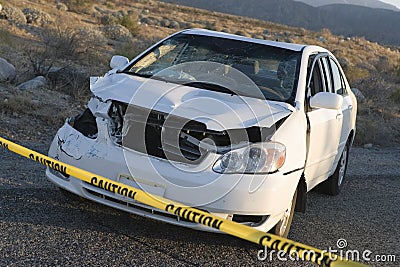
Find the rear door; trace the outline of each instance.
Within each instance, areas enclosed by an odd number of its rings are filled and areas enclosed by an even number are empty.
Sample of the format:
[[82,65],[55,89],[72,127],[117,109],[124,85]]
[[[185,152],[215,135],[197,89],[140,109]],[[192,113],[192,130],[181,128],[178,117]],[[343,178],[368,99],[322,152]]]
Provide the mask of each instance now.
[[339,151],[341,151],[348,139],[350,132],[352,128],[352,108],[353,110],[352,100],[347,90],[345,80],[344,82],[344,77],[339,68],[335,60],[329,57],[332,74],[333,86],[333,92],[342,96],[343,98],[343,104],[342,108],[343,118],[343,122],[339,147]]
[[[341,109],[337,110],[320,108],[315,108],[311,109],[308,105],[306,109],[308,121],[308,138],[307,142],[308,148],[305,171],[306,180],[310,189],[325,179],[330,175],[338,150],[342,127],[343,115]],[[333,84],[331,72],[329,66],[329,57],[325,54],[321,54],[310,60],[309,75],[309,80],[307,88],[307,93],[308,99],[319,92],[333,92]]]

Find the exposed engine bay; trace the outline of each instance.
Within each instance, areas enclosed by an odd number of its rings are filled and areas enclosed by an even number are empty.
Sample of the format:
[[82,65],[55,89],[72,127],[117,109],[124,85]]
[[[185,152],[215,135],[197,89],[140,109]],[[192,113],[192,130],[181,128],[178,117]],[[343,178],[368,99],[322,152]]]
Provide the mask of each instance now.
[[[284,119],[280,120],[274,127],[260,127],[254,126],[241,129],[230,129],[222,131],[218,131],[207,129],[206,125],[200,122],[173,115],[158,111],[131,105],[117,101],[111,101],[109,107],[107,114],[109,121],[109,134],[116,144],[123,146],[130,149],[156,157],[191,164],[196,164],[209,152],[223,154],[233,149],[243,147],[251,143],[261,142],[269,139]],[[77,130],[89,138],[96,138],[97,134],[96,118],[89,107],[79,115],[69,120],[70,124]]]

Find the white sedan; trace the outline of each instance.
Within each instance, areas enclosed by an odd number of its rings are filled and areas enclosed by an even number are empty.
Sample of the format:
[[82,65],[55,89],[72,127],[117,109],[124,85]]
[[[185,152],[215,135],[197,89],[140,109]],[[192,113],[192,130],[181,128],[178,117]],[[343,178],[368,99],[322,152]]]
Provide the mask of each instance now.
[[[112,70],[102,77],[91,77],[91,89],[93,96],[82,113],[67,120],[57,133],[49,150],[49,156],[75,166],[163,197],[201,209],[226,219],[284,236],[288,234],[294,211],[305,211],[307,192],[317,186],[330,195],[337,195],[342,188],[347,166],[349,149],[354,139],[357,103],[339,63],[329,51],[321,47],[266,41],[206,30],[193,29],[178,32],[157,43],[131,61],[121,56],[114,56],[110,63]],[[80,196],[119,209],[158,220],[202,230],[218,231],[151,207],[137,202],[102,184],[84,182],[61,172],[47,169],[46,175],[57,186]]]

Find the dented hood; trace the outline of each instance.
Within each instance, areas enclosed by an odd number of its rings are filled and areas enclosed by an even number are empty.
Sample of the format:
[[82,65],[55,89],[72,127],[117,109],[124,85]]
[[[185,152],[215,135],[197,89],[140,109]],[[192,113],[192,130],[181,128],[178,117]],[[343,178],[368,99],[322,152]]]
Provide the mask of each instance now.
[[294,108],[289,104],[282,102],[268,101],[251,97],[234,95],[218,92],[151,79],[144,78],[125,74],[116,74],[100,78],[96,82],[91,85],[91,91],[98,97],[104,101],[111,100],[115,100],[141,107],[155,110],[197,121],[204,123],[208,129],[218,131],[230,129],[246,128],[254,126],[265,127],[271,127],[279,120],[290,115]]

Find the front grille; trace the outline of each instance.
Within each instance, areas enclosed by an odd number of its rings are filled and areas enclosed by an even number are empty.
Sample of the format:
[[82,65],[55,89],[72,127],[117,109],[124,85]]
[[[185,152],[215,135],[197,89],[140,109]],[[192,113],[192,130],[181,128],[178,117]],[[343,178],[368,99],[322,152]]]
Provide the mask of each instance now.
[[[113,129],[112,132],[119,133],[122,137],[119,141],[123,146],[142,153],[165,159],[192,164],[197,163],[209,152],[205,149],[200,148],[199,142],[211,135],[225,135],[224,132],[211,131],[207,129],[205,124],[192,120],[154,110],[145,109],[140,107],[125,104],[114,101],[113,106],[110,110],[110,117],[115,118],[114,121],[120,121],[123,116],[123,123],[117,123],[121,129]],[[120,114],[121,110],[125,113]]]
[[85,192],[93,197],[111,202],[120,206],[134,209],[142,211],[147,213],[156,215],[175,220],[176,221],[181,221],[194,224],[196,224],[190,221],[173,214],[158,210],[151,207],[140,203],[134,203],[129,201],[125,201],[111,196],[105,192],[104,194],[97,191],[95,191],[87,187],[84,187]]

